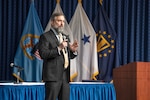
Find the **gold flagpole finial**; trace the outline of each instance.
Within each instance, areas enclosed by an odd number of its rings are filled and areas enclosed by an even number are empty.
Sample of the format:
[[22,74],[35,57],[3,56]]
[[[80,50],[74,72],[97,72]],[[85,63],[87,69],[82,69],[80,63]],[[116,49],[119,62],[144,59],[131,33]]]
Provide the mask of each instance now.
[[82,1],[83,0],[78,0],[78,3],[81,3]]
[[56,0],[57,3],[60,3],[60,0]]
[[102,6],[103,1],[104,0],[99,0],[99,2]]

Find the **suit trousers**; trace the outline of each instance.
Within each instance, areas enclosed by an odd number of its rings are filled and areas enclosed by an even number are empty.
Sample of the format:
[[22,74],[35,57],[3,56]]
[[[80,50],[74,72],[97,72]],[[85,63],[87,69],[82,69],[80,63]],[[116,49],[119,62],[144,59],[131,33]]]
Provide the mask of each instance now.
[[67,74],[65,70],[64,69],[63,78],[64,79],[57,81],[49,81],[45,82],[45,100],[69,100],[70,98],[70,86],[68,82],[67,81]]

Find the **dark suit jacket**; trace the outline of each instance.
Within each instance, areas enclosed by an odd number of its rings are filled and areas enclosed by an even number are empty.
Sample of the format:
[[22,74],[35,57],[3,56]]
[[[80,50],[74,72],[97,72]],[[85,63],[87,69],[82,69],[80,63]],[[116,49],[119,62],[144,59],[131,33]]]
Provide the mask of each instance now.
[[[70,65],[67,67],[69,68],[65,69],[64,68],[64,59],[62,51],[60,56],[60,53],[59,55],[58,49],[57,47],[59,46],[59,42],[56,36],[52,30],[49,31],[45,33],[40,36],[39,45],[39,51],[40,55],[44,62],[43,63],[43,71],[42,75],[43,81],[57,81],[62,79],[63,74],[64,70],[66,70],[67,72],[67,80],[69,83],[70,79]],[[70,51],[68,47],[67,50],[68,48],[69,64],[70,64],[70,58],[71,59],[73,59],[76,55],[72,54],[74,53]]]

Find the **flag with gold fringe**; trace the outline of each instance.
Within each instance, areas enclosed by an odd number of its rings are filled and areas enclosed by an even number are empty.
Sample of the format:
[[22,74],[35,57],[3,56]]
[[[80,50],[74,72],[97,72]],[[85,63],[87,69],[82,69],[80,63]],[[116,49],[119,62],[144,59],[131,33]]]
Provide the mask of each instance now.
[[[71,61],[70,66],[70,81],[74,81],[72,80],[77,76],[77,72],[75,59],[71,59],[70,63]],[[63,33],[69,36],[70,40],[70,41],[72,44],[74,40],[73,39],[72,34],[71,36],[72,32],[73,31],[71,31],[67,21],[65,21],[65,25],[64,28]],[[57,0],[57,3],[55,8],[53,12],[54,13],[60,13],[64,14],[62,10],[60,5],[59,0]],[[51,19],[49,19],[49,21],[46,27],[45,32],[49,31],[51,27]]]
[[20,75],[18,74],[19,70],[18,69],[14,67],[13,74],[13,75],[21,81],[33,81],[35,82],[42,81],[42,66],[43,62],[40,58],[39,60],[40,57],[35,57],[34,54],[32,54],[33,47],[38,43],[40,35],[43,33],[43,29],[39,19],[38,15],[34,6],[34,2],[32,1],[25,24],[21,38],[14,58],[14,64],[23,68],[24,69],[20,71]]
[[72,31],[73,39],[78,41],[79,45],[78,52],[78,56],[74,59],[76,59],[77,75],[77,77],[73,80],[76,81],[80,81],[78,82],[85,80],[96,80],[95,76],[98,75],[99,72],[98,71],[97,52],[96,39],[96,35],[94,30],[84,10],[80,2],[79,2],[76,9],[74,14],[69,24],[70,27]]
[[101,80],[106,82],[110,82],[112,79],[112,74],[113,68],[115,68],[118,64],[119,66],[118,54],[116,46],[116,42],[117,38],[116,33],[113,28],[110,22],[109,23],[109,19],[104,10],[101,4],[99,4],[99,6],[97,14],[93,22],[93,26],[96,32],[97,40],[97,47],[98,61],[99,71],[98,80]]

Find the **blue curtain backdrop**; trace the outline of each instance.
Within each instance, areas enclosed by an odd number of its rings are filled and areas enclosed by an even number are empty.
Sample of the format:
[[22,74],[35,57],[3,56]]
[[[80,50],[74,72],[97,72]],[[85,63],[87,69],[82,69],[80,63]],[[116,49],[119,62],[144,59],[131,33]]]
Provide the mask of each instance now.
[[[150,60],[150,5],[150,0],[103,0],[103,5],[111,23],[113,27],[116,32],[118,39],[117,43],[119,43],[117,47],[119,51],[120,65],[122,65],[126,64],[130,62],[138,61],[142,61],[149,62]],[[0,79],[1,81],[6,80],[13,80],[12,72],[12,68],[10,67],[10,63],[13,62],[14,57],[16,52],[23,29],[28,12],[31,2],[31,0],[0,0]],[[43,28],[44,30],[54,9],[56,5],[56,0],[34,0],[35,6],[36,9],[40,19]],[[91,22],[92,23],[94,19],[97,12],[99,0],[82,0],[82,4],[85,11]],[[68,22],[69,22],[74,13],[76,7],[78,2],[78,0],[60,0],[60,4],[64,13],[66,16]]]

